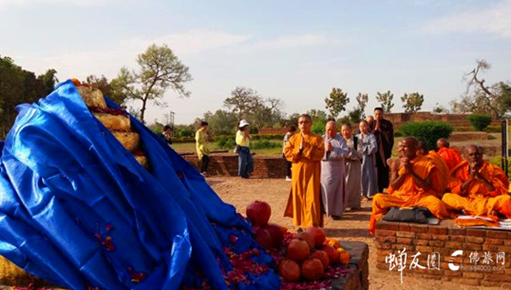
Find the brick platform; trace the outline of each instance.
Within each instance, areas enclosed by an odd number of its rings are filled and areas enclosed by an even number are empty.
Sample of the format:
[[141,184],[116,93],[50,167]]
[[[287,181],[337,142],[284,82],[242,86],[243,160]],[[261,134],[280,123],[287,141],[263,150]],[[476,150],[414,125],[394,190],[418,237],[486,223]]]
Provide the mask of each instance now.
[[[444,220],[438,225],[425,225],[406,223],[393,223],[382,221],[378,222],[376,231],[375,240],[377,251],[377,268],[388,272],[391,266],[396,266],[400,256],[406,258],[405,267],[402,272],[404,276],[410,275],[477,286],[494,286],[511,289],[511,232],[492,229],[480,229],[460,228],[455,225],[453,220]],[[426,268],[413,267],[413,256],[420,252],[417,258],[418,264]],[[439,261],[438,270],[433,261]],[[484,259],[485,253],[492,260]],[[391,272],[398,273],[395,267]]]
[[354,271],[350,274],[334,281],[332,281],[332,290],[357,290],[361,289],[364,290],[368,289],[369,282],[368,284],[369,267],[368,262],[369,252],[368,245],[364,243],[360,242],[352,241],[341,241],[341,247],[350,253],[351,257],[348,267]]
[[[285,178],[286,167],[286,162],[282,157],[273,155],[269,156],[263,155],[253,155],[254,163],[254,171],[251,177],[258,178]],[[208,174],[215,176],[238,176],[238,155],[233,153],[210,154],[210,162],[208,168]],[[182,157],[192,164],[197,168],[199,168],[199,161],[196,154],[182,154]]]

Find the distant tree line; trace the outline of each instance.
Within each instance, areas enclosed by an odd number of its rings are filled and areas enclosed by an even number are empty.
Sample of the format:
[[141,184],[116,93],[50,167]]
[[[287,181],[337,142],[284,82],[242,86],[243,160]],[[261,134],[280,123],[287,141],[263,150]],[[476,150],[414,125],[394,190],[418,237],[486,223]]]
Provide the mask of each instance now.
[[[145,52],[137,56],[138,70],[122,67],[115,79],[109,80],[104,76],[89,75],[84,82],[96,87],[117,104],[126,106],[129,100],[138,100],[140,105],[137,109],[130,107],[126,108],[131,114],[144,121],[146,108],[152,104],[164,107],[168,105],[161,100],[166,90],[172,89],[181,97],[190,97],[190,92],[185,89],[184,84],[192,80],[188,67],[182,64],[167,45],[160,46],[153,44],[147,48]],[[175,136],[192,137],[201,120],[209,122],[210,132],[215,135],[226,135],[233,134],[239,121],[245,118],[251,125],[251,130],[255,133],[262,128],[284,128],[296,123],[299,113],[287,114],[283,111],[285,105],[282,99],[271,97],[264,98],[254,89],[238,85],[223,102],[224,107],[213,112],[206,112],[192,124],[184,125],[175,125]],[[12,125],[17,114],[14,107],[21,103],[29,103],[34,102],[50,93],[58,82],[56,69],[49,69],[43,74],[36,76],[33,72],[27,71],[15,64],[11,58],[0,56],[0,137],[4,137]],[[458,99],[451,101],[451,110],[437,105],[433,111],[437,113],[445,113],[449,112],[483,114],[502,118],[511,107],[511,82],[502,81],[488,86],[480,74],[490,68],[490,63],[480,59],[473,70],[465,75],[467,82],[467,89],[464,95]],[[321,133],[328,118],[333,118],[340,122],[356,123],[365,117],[364,112],[370,99],[367,93],[359,93],[355,96],[356,104],[349,112],[346,108],[350,101],[348,93],[339,88],[334,87],[324,100],[327,112],[313,108],[307,112],[313,118],[313,130]],[[418,92],[404,93],[400,98],[405,112],[413,113],[420,110],[425,100],[424,96]],[[394,94],[389,90],[385,92],[377,92],[375,99],[387,114],[394,108]],[[157,131],[170,122],[166,119],[165,124],[157,123],[153,126]],[[345,115],[339,118],[339,115],[346,111]]]
[[33,72],[28,71],[15,64],[11,58],[0,56],[0,138],[4,139],[8,131],[12,126],[17,115],[16,106],[23,103],[32,103],[49,94],[54,89],[55,85],[58,81],[55,76],[57,72],[53,69],[46,70],[46,73],[36,76]]

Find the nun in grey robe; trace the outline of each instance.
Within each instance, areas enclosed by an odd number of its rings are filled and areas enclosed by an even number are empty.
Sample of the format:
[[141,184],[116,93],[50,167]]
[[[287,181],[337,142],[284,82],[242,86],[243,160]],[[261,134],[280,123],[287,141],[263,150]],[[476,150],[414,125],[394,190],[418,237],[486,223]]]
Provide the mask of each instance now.
[[345,158],[345,167],[346,197],[346,207],[348,207],[352,210],[361,208],[361,174],[362,144],[355,135],[351,135],[350,140],[345,138],[349,151],[348,155]]
[[358,140],[361,144],[360,152],[362,155],[362,188],[361,195],[365,197],[370,199],[376,194],[378,190],[377,183],[377,176],[375,154],[377,151],[377,145],[375,136],[371,133],[368,132],[366,135],[362,135],[361,133],[357,135]]
[[350,152],[344,139],[341,135],[337,134],[331,139],[326,135],[323,136],[326,149],[329,141],[332,146],[332,150],[328,152],[326,151],[323,159],[321,163],[321,187],[322,201],[326,214],[335,218],[340,218],[346,207],[345,184],[345,169],[344,158]]

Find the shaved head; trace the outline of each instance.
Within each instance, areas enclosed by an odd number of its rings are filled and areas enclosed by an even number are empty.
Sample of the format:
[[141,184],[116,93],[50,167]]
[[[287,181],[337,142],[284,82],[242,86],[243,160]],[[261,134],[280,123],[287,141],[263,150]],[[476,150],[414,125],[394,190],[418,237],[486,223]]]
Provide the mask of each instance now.
[[414,146],[416,150],[417,149],[419,145],[419,141],[414,137],[406,137],[403,141],[409,146]]
[[413,137],[407,137],[402,141],[403,143],[401,149],[401,153],[403,157],[406,157],[410,159],[414,159],[417,155],[417,152],[419,143],[417,139]]
[[477,164],[480,164],[483,160],[483,151],[481,147],[476,145],[469,145],[465,147],[465,153],[466,157],[469,162],[473,162]]
[[437,147],[438,149],[442,148],[446,147],[444,148],[449,148],[450,145],[448,141],[444,138],[439,138],[437,141]]
[[422,155],[426,156],[428,153],[428,151],[426,145],[423,141],[419,141],[418,144],[418,150]]
[[334,138],[337,134],[337,125],[335,121],[331,120],[327,122],[325,126],[325,131],[326,135],[330,138]]

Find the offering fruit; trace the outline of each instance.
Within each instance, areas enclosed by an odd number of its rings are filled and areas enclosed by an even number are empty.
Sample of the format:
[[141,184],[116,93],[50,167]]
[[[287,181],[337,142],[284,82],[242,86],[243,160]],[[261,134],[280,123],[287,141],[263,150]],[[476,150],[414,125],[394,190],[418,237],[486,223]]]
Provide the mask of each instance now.
[[263,201],[255,201],[253,202],[247,206],[246,210],[246,214],[248,218],[251,222],[253,226],[263,226],[267,224],[270,218],[271,214],[271,208],[269,204]]

